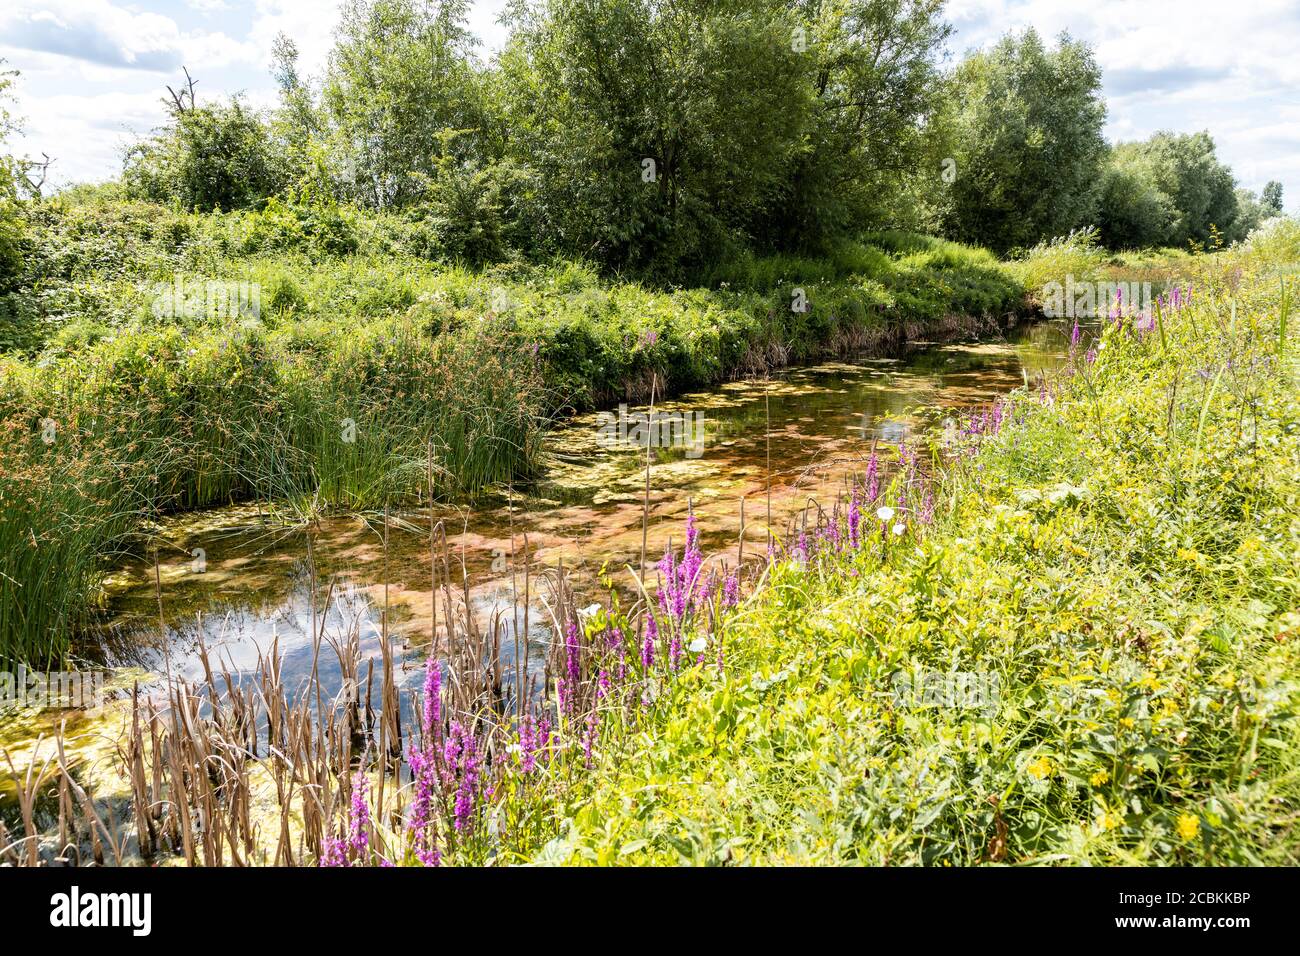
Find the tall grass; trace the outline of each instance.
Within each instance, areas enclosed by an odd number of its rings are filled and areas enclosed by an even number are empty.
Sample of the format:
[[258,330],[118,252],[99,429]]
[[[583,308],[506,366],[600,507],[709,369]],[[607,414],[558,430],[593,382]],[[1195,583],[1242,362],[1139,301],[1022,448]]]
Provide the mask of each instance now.
[[143,517],[258,497],[306,518],[327,507],[366,508],[427,495],[466,496],[510,479],[525,478],[538,466],[546,404],[537,361],[524,340],[490,323],[460,334],[432,337],[403,320],[393,319],[317,341],[254,327],[164,328],[113,339],[42,366],[6,360],[0,366],[0,425],[6,437],[0,479],[0,659],[50,664],[60,659],[113,549]]

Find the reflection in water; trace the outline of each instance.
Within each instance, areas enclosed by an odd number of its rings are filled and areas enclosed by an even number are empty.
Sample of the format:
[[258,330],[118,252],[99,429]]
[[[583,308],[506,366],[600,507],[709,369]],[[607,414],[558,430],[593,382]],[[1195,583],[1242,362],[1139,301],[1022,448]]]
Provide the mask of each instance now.
[[[384,548],[381,517],[326,518],[311,529],[284,529],[247,507],[188,517],[163,527],[161,626],[151,563],[129,562],[111,581],[103,621],[86,635],[82,655],[115,666],[134,665],[195,680],[203,678],[198,639],[208,648],[214,670],[250,675],[274,644],[284,658],[283,681],[290,690],[305,685],[314,664],[312,578],[315,573],[316,615],[324,615],[326,633],[357,632],[364,660],[376,661],[385,627],[394,644],[398,685],[414,690],[433,622],[428,510],[394,517]],[[1061,323],[1042,322],[1013,331],[1006,342],[928,346],[900,359],[873,359],[794,370],[768,381],[735,382],[659,405],[664,412],[688,411],[704,418],[707,438],[702,456],[681,448],[653,448],[649,505],[648,564],[680,539],[686,511],[693,506],[710,561],[731,564],[766,553],[769,501],[774,535],[810,498],[833,499],[876,442],[894,445],[960,409],[986,403],[1064,362],[1067,332]],[[583,604],[604,591],[596,579],[602,567],[634,599],[632,570],[641,564],[645,447],[612,446],[602,438],[599,413],[569,420],[548,437],[550,460],[545,478],[531,487],[509,490],[472,507],[435,509],[453,549],[452,584],[459,591],[463,564],[471,604],[483,621],[498,612],[506,623],[506,659],[514,659],[510,639],[525,626],[513,596],[522,592],[525,542],[534,584],[526,632],[533,668],[539,668],[552,627],[535,583],[540,569],[563,563]],[[342,679],[333,651],[326,644],[317,662],[327,693]],[[206,553],[206,570],[195,574],[188,557],[197,546]]]

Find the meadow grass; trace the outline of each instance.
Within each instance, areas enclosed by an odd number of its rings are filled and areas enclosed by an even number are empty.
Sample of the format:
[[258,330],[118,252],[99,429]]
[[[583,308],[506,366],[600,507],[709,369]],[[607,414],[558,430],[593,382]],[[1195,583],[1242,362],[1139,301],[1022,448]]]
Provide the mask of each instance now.
[[[1169,864],[1294,864],[1300,860],[1300,728],[1294,718],[1300,699],[1300,381],[1288,264],[1300,260],[1300,231],[1294,229],[1196,264],[1189,306],[1108,321],[1094,353],[1078,348],[1065,375],[1017,393],[994,414],[971,419],[939,479],[937,517],[926,525],[896,479],[882,500],[896,511],[884,524],[867,513],[865,542],[851,548],[844,510],[775,564],[741,607],[720,617],[697,615],[681,640],[704,637],[706,648],[675,670],[664,665],[605,695],[593,747],[579,715],[541,780],[500,785],[492,858],[566,863]],[[602,648],[612,627],[631,632],[635,622],[616,617],[587,625],[591,648]],[[672,617],[660,611],[659,633],[673,634]]]

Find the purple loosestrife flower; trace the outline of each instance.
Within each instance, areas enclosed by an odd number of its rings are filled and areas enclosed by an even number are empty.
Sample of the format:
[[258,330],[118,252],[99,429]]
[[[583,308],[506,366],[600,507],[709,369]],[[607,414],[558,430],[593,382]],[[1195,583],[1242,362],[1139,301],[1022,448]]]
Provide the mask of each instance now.
[[860,537],[859,532],[861,520],[861,514],[858,491],[856,486],[852,492],[848,508],[848,525],[849,541],[851,548],[856,550],[860,544]]
[[647,614],[645,636],[641,651],[641,662],[644,669],[648,670],[653,667],[655,654],[655,645],[658,635],[657,625],[653,614]]
[[611,682],[609,672],[603,668],[599,673],[597,681],[597,701],[602,700],[608,696],[611,688]]
[[363,860],[367,854],[369,843],[370,817],[367,797],[368,793],[368,781],[363,771],[359,770],[354,774],[349,818],[350,825],[348,847],[354,859]]
[[866,480],[866,493],[868,505],[875,503],[880,493],[880,483],[878,469],[878,458],[874,450],[868,460]]
[[348,867],[349,863],[346,856],[346,843],[342,837],[327,833],[324,837],[324,844],[319,863],[321,867]]
[[722,599],[722,605],[724,609],[729,609],[738,605],[739,593],[739,584],[737,572],[733,572],[728,575],[723,584]]
[[670,541],[665,547],[664,557],[656,566],[663,576],[664,584],[659,588],[658,596],[661,609],[665,615],[672,615],[677,602],[677,584],[678,576],[675,564],[675,560]]
[[795,546],[793,550],[797,558],[801,564],[807,564],[809,560],[809,556],[810,552],[808,539],[805,530],[801,529]]
[[670,641],[669,652],[669,660],[670,668],[674,671],[678,670],[682,651],[681,639],[675,631]]
[[548,714],[544,714],[539,722],[537,738],[538,744],[538,749],[544,761],[549,763],[551,734],[552,729],[549,716]]
[[680,576],[680,587],[687,595],[693,597],[699,584],[699,574],[703,559],[698,544],[698,533],[695,516],[692,512],[686,518],[686,543],[679,572]]
[[577,622],[571,618],[566,627],[565,642],[565,675],[559,683],[560,701],[562,709],[567,713],[572,713],[580,683],[580,642]]
[[518,732],[522,772],[526,775],[531,773],[536,767],[538,743],[535,723],[532,715],[528,715],[523,718]]
[[1080,342],[1082,335],[1082,331],[1076,318],[1074,322],[1070,337],[1070,349],[1072,353],[1076,349]]
[[432,747],[440,724],[440,697],[441,669],[440,662],[431,656],[426,663],[426,673],[424,685],[423,716],[423,733],[426,746]]
[[430,822],[430,812],[436,779],[436,769],[434,765],[432,748],[423,752],[411,747],[407,753],[414,783],[414,795],[408,827],[412,835],[417,854],[428,847],[428,826]]
[[459,782],[454,809],[454,825],[457,831],[465,830],[469,825],[473,811],[475,794],[479,780],[479,761],[476,742],[472,732],[468,731],[458,722],[452,724],[452,736],[457,740],[456,753],[458,760],[454,766]]

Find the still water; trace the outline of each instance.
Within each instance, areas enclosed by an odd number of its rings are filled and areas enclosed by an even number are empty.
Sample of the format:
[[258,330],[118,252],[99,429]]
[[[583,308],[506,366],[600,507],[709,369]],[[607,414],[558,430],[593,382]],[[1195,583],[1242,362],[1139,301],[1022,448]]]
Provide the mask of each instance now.
[[[308,528],[286,526],[252,506],[183,516],[158,528],[160,588],[151,560],[128,561],[109,579],[99,623],[86,634],[78,653],[85,661],[199,681],[204,676],[198,649],[206,645],[213,668],[248,677],[275,645],[288,689],[305,685],[314,663],[313,602],[328,631],[359,633],[362,660],[378,660],[382,640],[392,641],[401,687],[417,687],[433,618],[428,510],[390,515],[386,535],[383,514],[327,518]],[[780,535],[809,499],[833,501],[850,473],[860,473],[873,443],[896,445],[960,410],[982,405],[1064,363],[1067,331],[1057,322],[1022,325],[995,342],[922,345],[901,358],[872,358],[797,369],[767,379],[729,383],[657,406],[665,432],[685,441],[651,450],[647,553],[651,565],[669,541],[679,548],[688,508],[696,514],[703,548],[715,564],[759,557],[767,550],[769,504],[773,534]],[[619,410],[570,418],[549,434],[546,474],[532,486],[507,489],[470,507],[434,509],[448,531],[455,589],[460,590],[462,560],[472,607],[485,619],[495,611],[517,619],[510,633],[525,632],[512,597],[520,592],[525,545],[533,574],[563,564],[582,603],[599,598],[601,570],[631,595],[641,558],[646,479],[645,445],[620,441]],[[530,646],[541,650],[553,632],[540,594],[534,594],[526,631]],[[335,656],[327,651],[317,663],[325,690],[341,680]],[[632,431],[646,408],[628,408]]]

